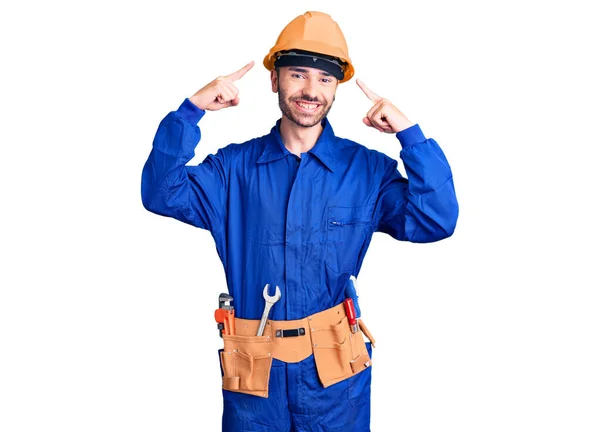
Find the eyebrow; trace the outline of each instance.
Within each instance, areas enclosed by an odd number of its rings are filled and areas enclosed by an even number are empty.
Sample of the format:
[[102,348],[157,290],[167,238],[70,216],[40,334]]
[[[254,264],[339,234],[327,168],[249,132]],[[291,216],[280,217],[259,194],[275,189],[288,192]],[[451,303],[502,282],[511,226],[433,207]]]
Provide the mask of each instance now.
[[[309,73],[309,70],[308,70],[304,68],[294,67],[290,67],[289,70],[292,71],[304,73]],[[320,74],[328,77],[332,77],[333,75],[327,72],[320,70]]]

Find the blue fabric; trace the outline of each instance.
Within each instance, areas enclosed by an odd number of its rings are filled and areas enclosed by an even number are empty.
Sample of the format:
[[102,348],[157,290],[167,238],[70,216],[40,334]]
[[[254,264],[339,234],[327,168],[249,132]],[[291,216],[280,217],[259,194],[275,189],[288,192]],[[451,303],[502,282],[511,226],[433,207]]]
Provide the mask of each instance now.
[[[233,295],[236,317],[259,320],[264,306],[262,291],[266,283],[271,284],[271,295],[277,284],[283,295],[271,310],[271,318],[278,320],[299,319],[331,307],[344,301],[347,280],[352,273],[357,277],[374,232],[383,232],[398,240],[421,243],[438,241],[453,235],[458,215],[458,208],[450,166],[438,144],[432,138],[426,139],[418,123],[396,134],[408,179],[399,174],[397,161],[382,153],[341,137],[336,137],[328,119],[323,120],[323,132],[313,148],[299,157],[287,150],[282,141],[278,120],[269,133],[240,144],[230,144],[209,155],[197,166],[186,166],[193,157],[201,135],[198,123],[206,113],[186,99],[178,109],[169,113],[160,123],[153,143],[153,147],[142,173],[142,201],[146,209],[210,231],[225,271],[229,294]],[[227,392],[224,405],[236,405],[240,416],[256,415],[251,420],[259,425],[224,430],[267,430],[259,406],[267,406],[276,400],[279,412],[285,413],[291,423],[302,424],[300,419],[292,420],[290,412],[300,413],[299,407],[309,407],[307,418],[318,412],[330,417],[313,398],[322,393],[323,401],[340,397],[333,389],[322,389],[309,370],[314,362],[311,357],[298,364],[279,365],[271,380],[274,390],[268,400]],[[324,424],[321,429],[298,426],[294,430],[338,430]],[[300,391],[307,392],[306,400],[295,402],[293,395]],[[301,371],[295,381],[289,382],[294,370]],[[337,388],[348,390],[349,382],[342,382]],[[369,311],[362,310],[363,317],[368,323]],[[365,394],[370,392],[370,383],[362,387]],[[241,406],[257,408],[248,411]]]

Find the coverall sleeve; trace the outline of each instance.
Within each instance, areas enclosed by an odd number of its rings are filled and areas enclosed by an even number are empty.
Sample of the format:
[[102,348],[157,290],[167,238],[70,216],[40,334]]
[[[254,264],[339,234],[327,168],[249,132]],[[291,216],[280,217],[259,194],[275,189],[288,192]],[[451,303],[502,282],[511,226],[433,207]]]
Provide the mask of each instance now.
[[408,179],[404,178],[397,169],[398,161],[386,156],[386,166],[375,207],[374,216],[377,231],[387,233],[395,239],[417,243],[435,242],[453,235],[458,216],[458,206],[451,169],[439,145],[432,139],[426,139],[418,124],[416,124],[396,134],[402,148],[400,155],[405,167]]
[[228,164],[228,147],[219,149],[216,154],[209,154],[198,166],[185,166],[194,156],[194,150],[200,140],[200,130],[197,124],[205,113],[186,98],[177,110],[169,113],[160,123],[153,142],[153,147],[142,171],[141,194],[144,207],[151,212],[176,219],[200,228],[216,233],[221,231],[224,225]]

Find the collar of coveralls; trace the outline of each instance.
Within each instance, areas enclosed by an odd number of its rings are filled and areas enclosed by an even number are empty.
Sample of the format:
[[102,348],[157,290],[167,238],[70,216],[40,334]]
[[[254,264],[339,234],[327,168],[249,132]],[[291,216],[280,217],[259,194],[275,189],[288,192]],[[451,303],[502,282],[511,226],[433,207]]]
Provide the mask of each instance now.
[[[330,123],[326,117],[321,122],[323,130],[316,143],[308,152],[315,156],[331,171],[335,171],[335,161],[336,163],[335,150],[336,138]],[[267,142],[264,150],[256,163],[267,163],[281,158],[287,155],[293,154],[284,145],[279,129],[281,122],[280,118],[273,127],[269,135],[267,135]]]

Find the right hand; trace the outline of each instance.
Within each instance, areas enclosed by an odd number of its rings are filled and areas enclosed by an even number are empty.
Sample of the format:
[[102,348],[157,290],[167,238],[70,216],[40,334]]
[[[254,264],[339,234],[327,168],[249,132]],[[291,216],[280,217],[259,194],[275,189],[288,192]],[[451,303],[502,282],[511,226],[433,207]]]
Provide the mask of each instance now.
[[199,90],[189,99],[193,103],[199,108],[203,110],[216,111],[225,108],[239,105],[239,91],[233,83],[245,75],[247,71],[251,69],[254,65],[254,61],[252,61],[239,70],[227,76],[220,76]]

